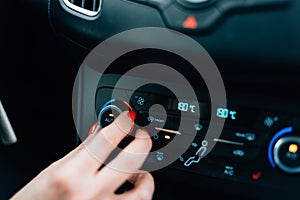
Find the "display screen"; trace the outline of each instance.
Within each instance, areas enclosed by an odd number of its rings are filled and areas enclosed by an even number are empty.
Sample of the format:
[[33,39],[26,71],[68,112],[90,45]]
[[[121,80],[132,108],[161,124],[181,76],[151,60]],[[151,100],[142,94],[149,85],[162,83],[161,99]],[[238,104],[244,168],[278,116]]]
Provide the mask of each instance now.
[[240,126],[244,126],[251,127],[258,121],[259,111],[252,109],[236,107],[237,106],[220,107],[214,108],[211,111],[211,107],[210,103],[203,102],[191,101],[184,99],[179,100],[175,99],[171,99],[169,105],[169,111],[174,113],[179,112],[183,112],[187,114],[191,117],[195,117],[199,115],[201,120],[209,121],[211,118],[211,115],[213,115],[212,118],[218,121],[218,119],[225,119],[225,124],[227,125]]

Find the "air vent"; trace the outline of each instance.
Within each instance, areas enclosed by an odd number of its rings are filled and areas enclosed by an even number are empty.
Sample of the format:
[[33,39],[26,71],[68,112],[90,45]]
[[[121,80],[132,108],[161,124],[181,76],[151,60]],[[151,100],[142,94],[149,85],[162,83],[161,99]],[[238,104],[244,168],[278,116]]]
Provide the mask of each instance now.
[[69,12],[83,18],[88,19],[93,19],[100,13],[102,0],[60,0],[61,3],[64,8]]

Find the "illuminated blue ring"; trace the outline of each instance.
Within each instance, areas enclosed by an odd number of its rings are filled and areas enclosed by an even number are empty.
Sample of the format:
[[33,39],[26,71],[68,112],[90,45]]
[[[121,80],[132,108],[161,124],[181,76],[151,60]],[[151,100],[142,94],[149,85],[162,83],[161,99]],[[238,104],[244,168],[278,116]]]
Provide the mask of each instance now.
[[116,99],[112,99],[110,100],[103,105],[101,109],[101,110],[110,104],[116,101]]
[[291,127],[287,127],[277,132],[273,138],[272,139],[268,147],[268,156],[270,163],[273,168],[277,167],[276,166],[273,156],[273,147],[275,143],[280,137],[284,135],[292,132],[293,131],[293,127],[289,126]]

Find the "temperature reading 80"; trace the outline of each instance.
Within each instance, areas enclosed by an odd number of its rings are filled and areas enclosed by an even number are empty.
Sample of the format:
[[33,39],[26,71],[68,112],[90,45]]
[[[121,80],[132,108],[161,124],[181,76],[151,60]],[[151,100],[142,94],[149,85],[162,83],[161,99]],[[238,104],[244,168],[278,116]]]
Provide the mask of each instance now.
[[178,105],[177,109],[184,112],[188,112],[190,109],[190,112],[195,113],[196,111],[195,112],[196,105],[187,103],[185,102],[179,102]]

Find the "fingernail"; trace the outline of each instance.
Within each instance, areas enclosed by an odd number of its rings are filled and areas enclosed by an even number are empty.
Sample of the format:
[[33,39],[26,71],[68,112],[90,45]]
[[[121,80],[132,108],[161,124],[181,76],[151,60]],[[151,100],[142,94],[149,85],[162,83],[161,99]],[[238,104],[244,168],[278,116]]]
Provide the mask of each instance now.
[[94,133],[98,126],[98,125],[97,121],[90,129],[88,133],[88,136],[92,135]]
[[136,113],[132,110],[131,110],[128,112],[128,116],[133,123],[136,117]]

